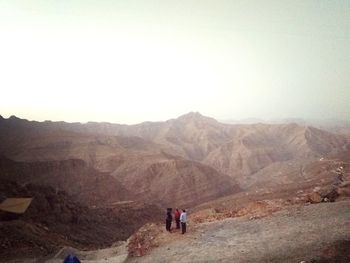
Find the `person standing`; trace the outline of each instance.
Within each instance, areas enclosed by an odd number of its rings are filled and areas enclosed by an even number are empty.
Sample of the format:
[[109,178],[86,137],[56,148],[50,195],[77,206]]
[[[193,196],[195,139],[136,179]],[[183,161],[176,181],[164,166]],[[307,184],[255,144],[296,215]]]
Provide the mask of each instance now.
[[166,221],[166,230],[169,232],[171,232],[172,215],[172,208],[167,208]]
[[182,234],[186,233],[186,228],[187,216],[186,211],[187,210],[183,209],[181,214],[180,217],[181,226],[182,230]]
[[176,207],[174,216],[176,224],[176,229],[180,229],[180,214],[181,214],[178,208],[177,209]]

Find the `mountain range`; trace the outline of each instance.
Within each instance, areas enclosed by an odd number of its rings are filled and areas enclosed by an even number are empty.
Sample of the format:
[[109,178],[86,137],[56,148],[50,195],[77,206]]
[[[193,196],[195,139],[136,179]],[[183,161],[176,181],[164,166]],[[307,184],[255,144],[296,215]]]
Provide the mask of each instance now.
[[[85,195],[80,189],[94,188],[98,192],[94,177],[100,180],[101,188],[116,189],[115,193],[109,195],[110,201],[131,200],[144,200],[162,205],[194,205],[220,196],[234,193],[247,187],[247,181],[255,174],[272,167],[282,166],[289,162],[299,169],[299,164],[336,154],[350,149],[348,137],[308,126],[303,126],[295,123],[283,124],[223,124],[212,118],[204,116],[197,112],[192,112],[177,118],[162,122],[146,122],[135,125],[125,125],[106,123],[91,123],[39,122],[23,120],[13,116],[8,119],[0,118],[0,154],[8,159],[20,163],[19,167],[26,167],[22,173],[25,177],[15,174],[8,177],[40,184],[43,183],[72,192],[69,188],[72,182],[76,183],[76,196]],[[36,172],[37,167],[47,167],[41,172]],[[98,193],[90,193],[94,196],[98,199]],[[3,164],[3,168],[11,165]]]
[[[164,122],[146,122],[134,125],[89,122],[89,123],[44,122],[30,121],[13,116],[7,119],[0,117],[0,199],[11,197],[30,197],[34,200],[25,215],[16,220],[10,221],[0,228],[1,246],[13,248],[0,253],[2,257],[15,258],[19,255],[47,255],[63,246],[70,246],[83,249],[92,249],[111,246],[114,242],[126,239],[147,222],[159,221],[163,218],[162,213],[166,207],[190,208],[194,211],[208,208],[220,211],[236,210],[245,204],[249,207],[254,200],[259,200],[284,198],[288,202],[303,200],[317,189],[333,200],[340,194],[348,195],[349,191],[347,182],[339,189],[339,176],[336,171],[341,167],[345,167],[346,181],[350,152],[350,133],[346,128],[334,133],[332,129],[322,129],[298,123],[262,124],[225,124],[195,111]],[[9,218],[0,211],[0,219],[5,221]]]

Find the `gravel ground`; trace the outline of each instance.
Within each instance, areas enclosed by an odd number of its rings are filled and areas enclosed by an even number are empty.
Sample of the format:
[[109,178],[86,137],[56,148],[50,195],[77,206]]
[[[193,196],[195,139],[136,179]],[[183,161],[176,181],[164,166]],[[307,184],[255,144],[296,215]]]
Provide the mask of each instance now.
[[[110,248],[93,251],[82,252],[67,248],[62,249],[57,255],[45,262],[59,263],[68,253],[76,254],[82,261],[91,263],[108,262],[112,263],[123,262],[142,263],[147,262],[236,262],[240,263],[265,262],[278,263],[282,262],[329,263],[350,263],[350,200],[333,203],[324,203],[301,206],[293,206],[275,213],[273,215],[258,219],[251,219],[247,217],[233,218],[207,223],[192,225],[190,221],[187,234],[183,235],[177,232],[165,235],[162,244],[143,257],[128,257],[127,253],[126,242]],[[23,262],[37,262],[34,260],[24,260]],[[167,244],[167,235],[169,239]]]
[[196,232],[184,235],[182,239],[154,249],[150,254],[143,257],[127,259],[132,262],[261,262],[350,262],[350,200],[333,203],[324,203],[291,208],[277,212],[271,216],[259,219],[249,220],[249,218],[238,218],[202,224]]

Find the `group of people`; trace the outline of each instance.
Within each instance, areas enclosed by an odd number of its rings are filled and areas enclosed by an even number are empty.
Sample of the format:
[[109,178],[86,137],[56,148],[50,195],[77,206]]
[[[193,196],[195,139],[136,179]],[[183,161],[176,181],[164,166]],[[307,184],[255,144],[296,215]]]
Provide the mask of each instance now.
[[[176,208],[174,213],[174,217],[176,225],[176,229],[180,229],[180,222],[181,224],[182,235],[186,233],[186,231],[187,215],[185,209],[182,209],[182,213],[178,208]],[[171,226],[173,218],[172,212],[172,208],[167,208],[166,221],[166,230],[171,233]]]

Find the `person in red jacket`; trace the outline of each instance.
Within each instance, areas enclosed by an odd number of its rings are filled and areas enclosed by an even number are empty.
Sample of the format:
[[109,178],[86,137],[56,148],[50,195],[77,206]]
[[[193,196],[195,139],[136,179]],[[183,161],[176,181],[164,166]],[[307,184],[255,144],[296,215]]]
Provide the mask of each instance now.
[[174,215],[175,220],[176,224],[176,229],[180,229],[180,212],[178,208],[176,208]]

